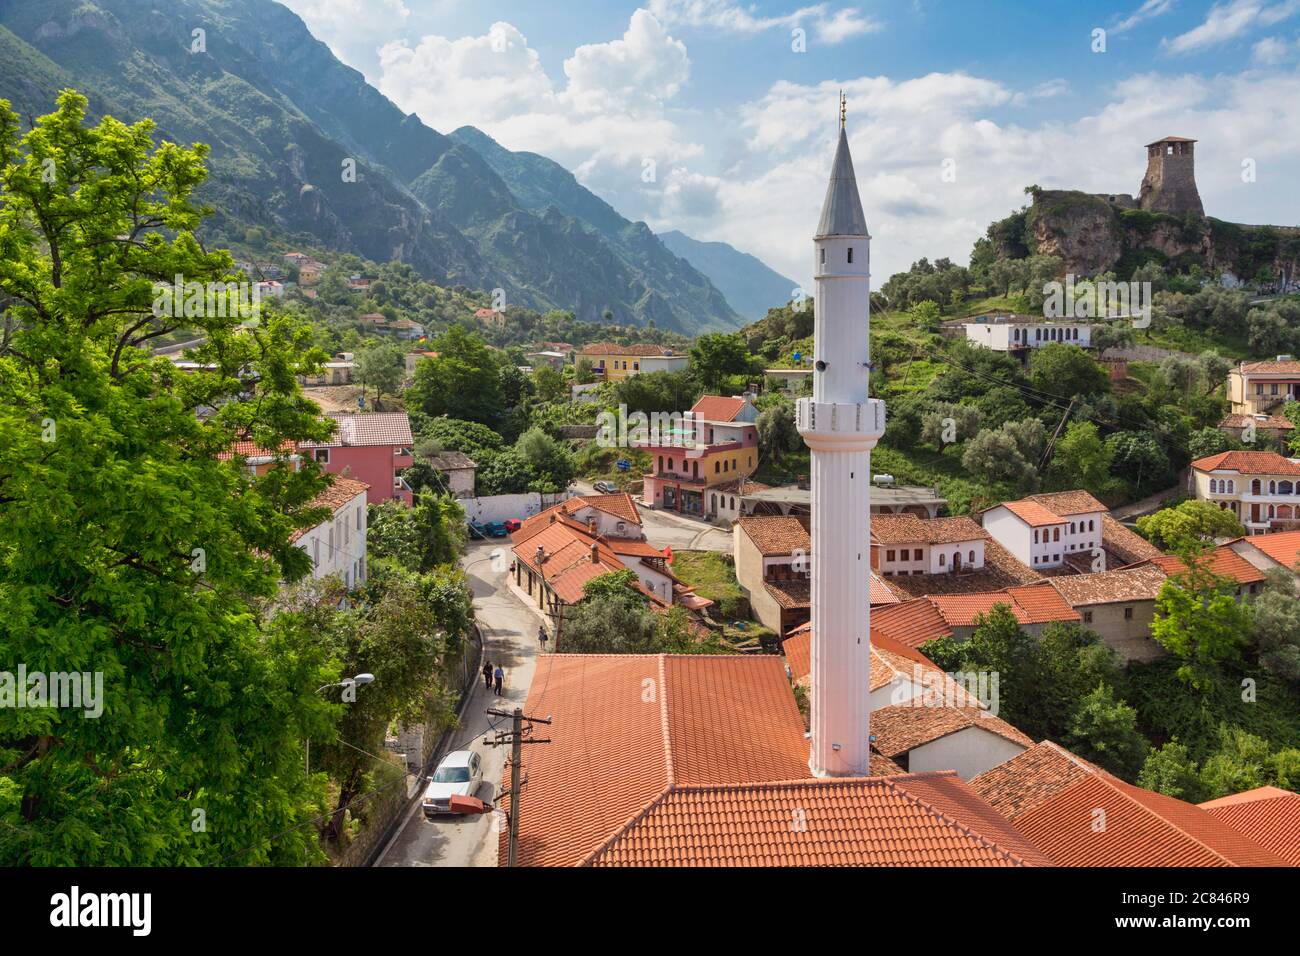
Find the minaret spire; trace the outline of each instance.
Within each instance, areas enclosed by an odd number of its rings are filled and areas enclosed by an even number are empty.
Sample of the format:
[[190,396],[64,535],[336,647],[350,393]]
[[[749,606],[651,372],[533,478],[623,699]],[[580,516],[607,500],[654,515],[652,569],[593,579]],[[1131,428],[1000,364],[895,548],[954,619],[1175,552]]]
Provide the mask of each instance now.
[[840,95],[840,129],[844,131],[846,120],[846,98],[841,88]]
[[869,397],[870,238],[861,205],[844,123],[847,104],[841,90],[839,135],[826,195],[815,236],[814,364],[813,395],[797,402],[797,427],[811,451],[812,505],[811,607],[812,611],[810,769],[819,777],[869,774],[870,614],[870,453],[884,431],[885,404]]

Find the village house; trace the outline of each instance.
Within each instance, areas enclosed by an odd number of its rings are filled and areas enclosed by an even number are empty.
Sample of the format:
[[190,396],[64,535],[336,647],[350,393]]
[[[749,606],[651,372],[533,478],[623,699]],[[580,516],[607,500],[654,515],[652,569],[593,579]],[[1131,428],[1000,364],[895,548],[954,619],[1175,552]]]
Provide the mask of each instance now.
[[1300,575],[1300,530],[1249,536],[1228,542],[1226,546],[1264,573],[1275,567],[1281,567]]
[[1054,343],[1070,344],[1085,348],[1090,348],[1092,324],[1083,321],[1053,320],[1038,317],[1014,314],[998,314],[973,317],[963,324],[967,341],[974,345],[1000,352],[1023,353]]
[[964,571],[978,571],[984,567],[985,545],[990,536],[983,528],[968,516],[924,519],[908,514],[877,515],[871,519],[871,564],[873,569],[885,577],[958,573]]
[[457,498],[474,497],[477,464],[461,451],[443,450],[429,457],[428,462],[443,478],[446,490]]
[[290,540],[312,558],[312,576],[318,579],[337,574],[349,589],[366,581],[367,483],[340,476],[334,478],[333,483],[314,498],[308,507],[331,509],[332,515],[314,527],[295,531]]
[[[1260,591],[1265,580],[1264,572],[1227,544],[1214,547],[1204,559],[1206,569],[1217,576],[1235,583],[1235,595],[1240,600],[1253,599]],[[1175,555],[1162,555],[1143,564],[1157,568],[1169,577],[1187,573],[1188,568],[1182,559]]]
[[1295,426],[1285,417],[1278,415],[1228,413],[1220,423],[1219,429],[1240,443],[1266,448],[1273,447],[1286,451]]
[[1059,567],[1072,562],[1078,570],[1105,571],[1105,556],[1102,547],[1103,518],[1107,512],[1106,507],[1085,490],[1033,495],[986,509],[981,513],[984,529],[1018,561],[1036,571]]
[[1155,563],[1101,572],[1056,576],[1046,579],[1069,606],[1081,615],[1083,626],[1093,632],[1124,661],[1148,661],[1163,655],[1164,651],[1151,637],[1151,623],[1154,617],[1156,599],[1167,578],[1165,571]]
[[407,353],[404,359],[406,378],[409,380],[413,379],[417,365],[422,359],[431,358],[437,358],[439,353],[435,351],[423,350],[415,350]]
[[425,331],[422,325],[406,318],[401,318],[389,324],[388,329],[395,337],[401,340],[417,340],[425,337]]
[[1188,489],[1196,498],[1212,502],[1235,515],[1251,535],[1300,528],[1300,463],[1272,451],[1231,451],[1194,460],[1189,468]]
[[1141,866],[1162,867],[1216,866],[1286,866],[1287,861],[1206,809],[1129,784],[1050,741],[1045,741],[971,780],[969,785],[1059,866]]
[[525,357],[531,367],[535,369],[545,366],[558,371],[566,364],[566,353],[555,351],[534,351],[525,353]]
[[[733,562],[737,581],[748,598],[754,618],[781,637],[810,619],[811,542],[807,517],[779,516],[741,517],[733,530]],[[873,572],[870,587],[870,602],[873,607],[898,603],[899,598]]]
[[369,485],[369,499],[373,504],[396,498],[409,506],[413,501],[412,490],[399,473],[413,464],[412,450],[413,440],[408,416],[405,412],[363,413],[332,412],[327,415],[337,423],[335,438],[324,442],[302,442],[299,447],[300,452],[311,456],[324,471],[334,474],[345,474]]
[[354,352],[342,352],[335,355],[333,359],[324,363],[321,371],[317,373],[299,376],[299,381],[306,386],[330,386],[351,384],[356,365]]
[[1274,360],[1248,362],[1242,361],[1228,373],[1226,395],[1233,413],[1241,415],[1271,414],[1288,401],[1300,400],[1300,361],[1296,361],[1291,355],[1280,355]]
[[578,360],[585,359],[589,361],[595,374],[605,381],[618,381],[644,371],[681,371],[688,367],[689,357],[685,354],[664,346],[647,344],[621,345],[606,342],[589,344],[577,353]]
[[[661,508],[699,517],[716,517],[719,500],[718,487],[752,475],[758,464],[757,412],[748,395],[739,397],[703,396],[690,410],[690,417],[678,432],[650,437],[632,445],[652,456],[652,470],[644,479],[643,499],[647,507]],[[722,503],[727,512],[737,510],[735,504],[728,500]]]
[[1043,627],[1051,623],[1080,623],[1082,618],[1046,580],[1031,584],[1009,587],[1000,591],[956,594],[932,594],[871,611],[871,632],[913,648],[919,648],[929,641],[944,637],[952,637],[962,640],[969,638],[982,617],[987,616],[997,604],[1007,607],[1023,630],[1034,636],[1041,635]]
[[278,299],[283,298],[285,292],[285,288],[284,284],[276,280],[265,280],[254,283],[254,292],[260,298],[271,298]]

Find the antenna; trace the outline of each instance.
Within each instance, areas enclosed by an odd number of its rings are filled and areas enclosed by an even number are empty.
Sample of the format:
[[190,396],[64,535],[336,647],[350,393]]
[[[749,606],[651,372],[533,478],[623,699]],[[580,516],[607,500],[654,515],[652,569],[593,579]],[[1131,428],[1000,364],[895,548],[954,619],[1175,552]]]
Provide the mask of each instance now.
[[842,130],[845,128],[846,112],[846,98],[841,88],[840,95],[840,126]]

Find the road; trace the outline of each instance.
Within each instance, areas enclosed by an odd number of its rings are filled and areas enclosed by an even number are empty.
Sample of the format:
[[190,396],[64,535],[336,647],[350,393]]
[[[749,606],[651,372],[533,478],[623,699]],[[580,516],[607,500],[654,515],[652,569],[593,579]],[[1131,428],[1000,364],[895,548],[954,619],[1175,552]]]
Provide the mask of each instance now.
[[[484,746],[483,739],[497,722],[506,730],[510,723],[484,714],[487,707],[506,709],[524,705],[536,665],[538,614],[514,593],[507,584],[510,555],[508,539],[472,541],[462,562],[473,590],[476,615],[484,636],[486,660],[503,665],[507,675],[500,698],[485,689],[480,677],[463,716],[464,722],[453,743],[454,749],[469,749],[481,754],[485,780],[477,796],[493,802],[500,788],[508,748]],[[478,816],[450,816],[427,821],[417,803],[376,864],[389,867],[416,866],[497,866],[498,839],[495,813]]]
[[[702,550],[724,552],[732,552],[732,535],[730,530],[719,528],[706,522],[680,516],[676,514],[638,505],[647,541],[656,548],[671,547],[674,551],[689,550]],[[583,495],[597,494],[589,482],[575,481],[572,489]]]

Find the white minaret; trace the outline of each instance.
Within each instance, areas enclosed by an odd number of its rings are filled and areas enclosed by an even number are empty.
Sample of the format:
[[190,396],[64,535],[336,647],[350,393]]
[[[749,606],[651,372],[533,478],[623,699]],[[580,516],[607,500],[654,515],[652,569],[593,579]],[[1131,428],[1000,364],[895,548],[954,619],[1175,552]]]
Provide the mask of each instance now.
[[885,403],[869,398],[869,240],[844,127],[845,103],[841,95],[840,134],[827,191],[815,239],[815,301],[813,397],[797,402],[797,426],[811,452],[812,509],[811,662],[811,734],[810,767],[815,776],[866,775],[869,770],[870,452],[884,431]]

